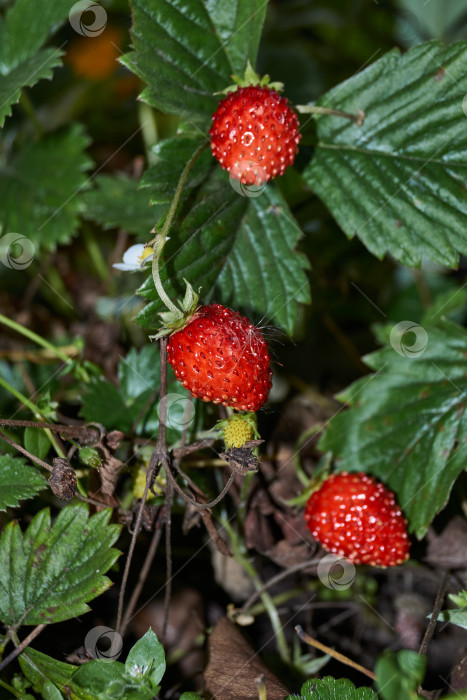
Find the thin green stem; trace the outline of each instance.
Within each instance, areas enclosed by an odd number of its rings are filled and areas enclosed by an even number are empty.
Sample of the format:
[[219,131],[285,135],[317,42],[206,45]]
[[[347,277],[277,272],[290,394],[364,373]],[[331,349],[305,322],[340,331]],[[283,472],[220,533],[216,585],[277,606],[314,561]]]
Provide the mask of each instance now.
[[21,697],[21,693],[20,691],[16,691],[13,687],[7,684],[7,683],[0,679],[0,686],[4,688],[9,692],[16,697],[20,699]]
[[0,322],[21,334],[41,346],[50,350],[59,358],[68,364],[71,361],[69,356],[62,352],[61,349],[54,346],[37,334],[24,326],[10,319],[2,314],[0,314]]
[[251,578],[256,589],[261,592],[260,597],[271,622],[275,634],[278,651],[281,658],[285,663],[291,664],[291,657],[284,633],[282,624],[276,607],[270,595],[264,591],[263,584],[251,562],[247,558],[246,553],[240,539],[225,517],[221,517],[221,523],[229,536],[232,548],[234,559],[241,564],[247,574]]
[[96,241],[92,230],[87,224],[82,227],[83,238],[90,258],[99,277],[102,281],[106,281],[109,276],[109,268]]
[[296,108],[299,113],[308,114],[327,115],[338,116],[353,121],[360,127],[363,123],[366,115],[363,110],[359,110],[354,114],[339,110],[313,105],[297,105]]
[[184,186],[189,173],[199,157],[206,148],[209,142],[205,140],[198,148],[187,163],[183,170],[178,183],[166,218],[161,231],[152,242],[155,246],[152,264],[152,273],[156,289],[163,303],[169,310],[178,315],[180,311],[170,299],[164,289],[160,278],[159,267],[159,260],[171,226],[174,220]]
[[[0,385],[10,393],[26,407],[31,411],[37,420],[44,421],[46,420],[37,405],[35,404],[0,376]],[[59,457],[65,458],[65,454],[57,442],[52,432],[48,429],[43,429]]]

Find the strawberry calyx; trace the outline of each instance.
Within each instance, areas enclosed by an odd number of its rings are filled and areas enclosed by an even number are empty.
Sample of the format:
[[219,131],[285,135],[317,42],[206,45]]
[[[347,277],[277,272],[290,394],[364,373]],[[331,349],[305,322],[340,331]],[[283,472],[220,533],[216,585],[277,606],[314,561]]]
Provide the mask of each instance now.
[[285,85],[281,82],[270,82],[270,76],[267,74],[261,77],[256,72],[251,65],[250,61],[248,60],[247,66],[243,77],[233,75],[231,76],[234,81],[234,83],[223,90],[215,93],[217,95],[226,95],[229,93],[236,92],[238,88],[252,86],[266,87],[277,92],[281,92]]
[[157,340],[167,335],[170,335],[184,328],[194,319],[199,308],[199,294],[194,291],[190,283],[184,278],[186,288],[183,301],[177,301],[178,307],[174,305],[174,308],[164,312],[158,312],[163,322],[163,325],[156,335],[151,337]]

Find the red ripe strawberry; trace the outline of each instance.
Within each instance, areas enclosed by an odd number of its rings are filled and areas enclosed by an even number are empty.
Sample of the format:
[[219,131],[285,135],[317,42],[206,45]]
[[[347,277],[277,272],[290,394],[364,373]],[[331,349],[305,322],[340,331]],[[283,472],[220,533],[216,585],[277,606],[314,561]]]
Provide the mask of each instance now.
[[410,545],[406,528],[406,522],[395,500],[394,494],[374,478],[363,473],[342,473],[329,476],[321,487],[311,495],[306,505],[305,520],[308,528],[316,539],[326,550],[344,556],[356,564],[368,564],[374,566],[384,567],[397,565],[408,559]]
[[241,315],[218,304],[200,307],[186,327],[176,332],[170,337],[167,348],[168,358],[178,380],[195,396],[203,400],[221,404],[245,411],[257,411],[267,400],[271,384],[271,376],[270,361],[267,346],[260,331]]
[[299,132],[299,122],[297,116],[290,106],[286,98],[281,97],[275,90],[268,87],[250,85],[246,87],[239,87],[235,92],[231,92],[220,102],[217,110],[213,116],[213,123],[210,131],[212,152],[224,169],[231,173],[231,176],[247,185],[261,185],[270,179],[283,174],[286,168],[293,163],[301,136]]

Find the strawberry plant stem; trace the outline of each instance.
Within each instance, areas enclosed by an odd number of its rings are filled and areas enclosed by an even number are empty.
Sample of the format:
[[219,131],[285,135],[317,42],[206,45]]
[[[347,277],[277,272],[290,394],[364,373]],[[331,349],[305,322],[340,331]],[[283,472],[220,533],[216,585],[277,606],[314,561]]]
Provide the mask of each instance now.
[[24,651],[24,650],[43,630],[47,624],[43,623],[35,627],[29,635],[0,663],[0,671]]
[[[38,406],[36,405],[1,377],[0,378],[0,385],[12,394],[16,398],[38,418],[41,420],[45,420]],[[50,430],[45,429],[45,432],[59,457],[65,458],[65,454],[57,442]]]
[[61,349],[54,346],[49,342],[34,332],[22,325],[10,319],[2,314],[0,314],[0,322],[21,334],[41,346],[53,352],[56,356],[67,364],[71,361],[69,356],[62,352]]
[[208,147],[209,142],[205,141],[198,148],[186,164],[179,179],[172,201],[161,231],[148,245],[154,245],[154,254],[152,264],[152,274],[155,286],[159,296],[166,307],[175,314],[179,314],[180,310],[170,299],[164,289],[161,281],[159,269],[159,260],[169,232],[175,216],[185,182],[190,171],[200,155]]
[[296,105],[296,108],[299,113],[308,114],[329,115],[336,116],[351,120],[358,126],[362,125],[366,116],[363,110],[357,110],[356,114],[349,113],[344,111],[313,105]]
[[290,651],[288,647],[283,628],[277,609],[270,595],[263,590],[263,583],[260,579],[254,567],[248,558],[243,544],[234,529],[230,525],[226,518],[222,516],[221,523],[229,537],[232,547],[234,559],[241,564],[245,571],[251,579],[255,587],[260,593],[260,597],[266,610],[275,634],[276,643],[280,657],[285,663],[290,664],[291,660]]

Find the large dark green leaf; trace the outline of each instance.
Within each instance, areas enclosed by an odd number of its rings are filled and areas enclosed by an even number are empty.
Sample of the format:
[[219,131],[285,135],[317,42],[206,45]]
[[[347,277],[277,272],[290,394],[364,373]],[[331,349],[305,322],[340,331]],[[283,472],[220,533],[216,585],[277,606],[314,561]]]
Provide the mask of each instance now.
[[15,507],[19,505],[19,501],[33,496],[48,486],[44,477],[32,466],[27,464],[24,460],[8,455],[0,456],[0,510],[6,510],[7,507]]
[[376,373],[358,380],[338,397],[352,407],[341,412],[332,419],[320,444],[322,449],[332,451],[338,458],[337,462],[339,470],[362,471],[375,475],[384,482],[396,493],[399,504],[408,518],[411,531],[422,537],[434,517],[445,505],[455,479],[467,467],[467,377],[466,368],[467,346],[467,329],[446,321],[436,326],[426,326],[426,330],[414,324],[412,330],[397,332],[399,325],[392,331],[391,344],[363,359]]
[[69,128],[45,137],[41,141],[28,144],[18,151],[6,169],[0,172],[0,189],[2,193],[0,200],[0,224],[4,232],[17,232],[31,240],[37,249],[42,248],[54,250],[58,243],[66,243],[75,232],[79,221],[78,216],[82,209],[80,193],[86,185],[85,171],[91,166],[91,162],[85,151],[89,141],[80,125],[75,124]]
[[217,100],[212,93],[222,90],[231,83],[230,74],[243,72],[249,59],[254,65],[268,0],[132,0],[133,18],[132,38],[134,50],[122,59],[126,66],[146,82],[147,87],[142,94],[142,99],[165,112],[183,115],[194,120],[207,122],[216,108]]
[[[204,151],[187,178],[178,226],[172,228],[162,264],[161,276],[171,299],[183,295],[185,277],[195,289],[202,287],[202,300],[210,300],[215,294],[221,301],[252,309],[292,333],[297,316],[297,304],[309,302],[309,287],[305,271],[309,267],[306,258],[294,250],[302,234],[285,201],[272,183],[255,197],[242,196],[230,185],[228,175],[213,163],[209,151]],[[152,203],[168,205],[172,198],[183,167],[203,140],[199,135],[185,134],[160,143],[156,150],[159,162],[144,175],[141,187],[149,189]],[[158,326],[158,312],[163,309],[150,276],[140,290],[140,294],[151,301],[138,315],[137,320],[144,328],[153,329]]]
[[303,176],[326,204],[348,237],[358,236],[372,253],[380,258],[389,253],[407,265],[418,266],[424,256],[447,266],[456,267],[460,253],[467,254],[465,181],[467,174],[467,134],[465,113],[467,41],[444,47],[434,41],[415,47],[402,56],[395,49],[368,68],[332,90],[319,100],[318,105],[354,113],[362,109],[366,116],[362,126],[340,117],[322,115],[317,121],[318,144],[314,155]]
[[31,57],[27,58],[24,62],[13,68],[4,76],[0,74],[0,127],[4,125],[5,118],[11,114],[11,109],[12,105],[18,102],[23,87],[34,85],[40,79],[52,77],[53,69],[61,64],[61,59],[62,52],[57,49],[48,48],[41,51]]
[[39,79],[51,77],[53,68],[61,64],[60,58],[63,53],[58,49],[39,50],[52,33],[61,25],[76,0],[18,0],[8,11],[4,19],[0,19],[0,126],[3,126],[4,120],[11,112],[11,105],[17,102],[23,87],[35,84]]
[[17,522],[9,523],[0,537],[0,619],[4,624],[19,626],[63,621],[89,611],[87,603],[107,589],[111,584],[105,573],[117,559],[119,552],[111,547],[118,537],[120,526],[109,524],[111,509],[106,510],[89,517],[86,505],[66,505],[52,526],[49,509],[39,511],[23,535]]

